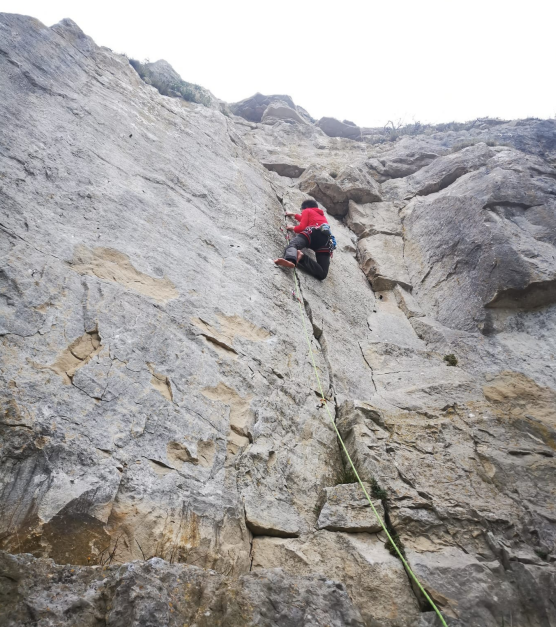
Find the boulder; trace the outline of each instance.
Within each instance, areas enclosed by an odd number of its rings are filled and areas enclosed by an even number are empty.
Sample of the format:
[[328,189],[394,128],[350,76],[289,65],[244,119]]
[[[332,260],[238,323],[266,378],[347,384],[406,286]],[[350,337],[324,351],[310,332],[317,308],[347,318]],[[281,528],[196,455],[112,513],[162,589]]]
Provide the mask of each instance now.
[[299,515],[293,506],[286,502],[282,502],[262,496],[249,495],[245,497],[245,513],[247,526],[254,535],[258,535],[282,537],[296,537],[300,535],[301,524]]
[[358,164],[345,167],[334,179],[323,167],[314,166],[307,168],[299,180],[298,185],[299,189],[308,194],[324,205],[331,214],[337,216],[343,216],[347,213],[350,199],[360,203],[368,203],[382,200],[378,185],[369,174],[367,169],[362,165]]
[[265,110],[261,119],[262,124],[273,124],[279,121],[297,122],[302,124],[306,123],[300,114],[286,103],[282,101],[272,101]]
[[284,95],[271,95],[267,96],[257,92],[254,96],[229,105],[232,113],[249,121],[260,123],[270,104],[279,103],[281,108],[288,108],[296,112],[301,119],[305,118],[307,122],[311,122],[312,120],[305,110],[301,108],[297,108],[290,96]]
[[[382,531],[382,527],[371,508],[358,482],[326,488],[326,499],[317,522],[317,528],[332,531],[341,531],[353,533],[359,533],[363,532],[374,533]],[[384,519],[384,509],[381,501],[377,500],[372,503],[383,521]],[[365,484],[365,488],[370,496],[372,491],[370,484]]]
[[294,163],[261,163],[267,170],[275,172],[279,175],[284,177],[295,178],[299,178],[306,169]]
[[334,118],[328,117],[323,117],[318,121],[317,126],[322,129],[325,134],[331,137],[338,137],[359,140],[361,137],[361,129],[351,123],[342,122]]

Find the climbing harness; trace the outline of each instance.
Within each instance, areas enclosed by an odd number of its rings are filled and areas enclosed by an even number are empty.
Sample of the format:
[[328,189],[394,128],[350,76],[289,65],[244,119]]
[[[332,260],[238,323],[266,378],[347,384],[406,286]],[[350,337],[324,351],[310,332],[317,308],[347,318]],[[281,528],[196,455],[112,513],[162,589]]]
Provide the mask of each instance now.
[[320,394],[322,398],[321,401],[326,411],[345,454],[371,508],[387,537],[391,545],[395,550],[406,570],[424,596],[436,613],[444,627],[448,626],[443,616],[412,570],[390,534],[385,524],[376,509],[357,471],[328,406],[320,380],[308,332],[303,303],[300,296],[300,290],[296,270],[294,267],[293,271],[295,286],[295,292],[299,306],[303,324],[303,328],[307,342],[312,363]]
[[312,226],[308,227],[300,233],[305,236],[309,243],[311,243],[312,233],[317,231],[324,235],[328,237],[326,244],[320,249],[315,249],[315,252],[321,253],[322,252],[328,252],[332,258],[334,250],[336,250],[337,244],[336,238],[332,235],[330,225],[326,223],[316,226]]

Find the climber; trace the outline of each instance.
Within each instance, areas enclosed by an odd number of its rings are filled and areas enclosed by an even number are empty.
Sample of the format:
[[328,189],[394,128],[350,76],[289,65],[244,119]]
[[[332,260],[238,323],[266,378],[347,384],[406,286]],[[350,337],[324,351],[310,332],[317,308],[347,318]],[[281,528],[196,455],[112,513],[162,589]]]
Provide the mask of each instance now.
[[[320,280],[325,279],[328,273],[332,252],[335,247],[335,239],[331,234],[330,228],[322,210],[318,206],[317,202],[313,200],[305,200],[301,206],[302,214],[297,214],[286,212],[286,217],[293,217],[300,223],[296,226],[286,226],[287,230],[295,232],[295,237],[289,241],[282,258],[276,259],[274,264],[287,268],[299,267]],[[317,261],[300,251],[304,248],[310,248],[315,251]]]

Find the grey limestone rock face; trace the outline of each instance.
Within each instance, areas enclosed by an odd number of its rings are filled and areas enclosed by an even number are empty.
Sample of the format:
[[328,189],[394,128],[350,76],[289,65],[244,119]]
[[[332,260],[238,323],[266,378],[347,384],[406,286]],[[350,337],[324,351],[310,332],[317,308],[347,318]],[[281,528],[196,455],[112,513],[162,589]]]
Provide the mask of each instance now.
[[342,584],[315,575],[303,576],[286,575],[281,569],[261,570],[233,579],[227,578],[216,572],[181,564],[170,564],[158,558],[119,566],[74,567],[56,565],[51,560],[35,559],[28,555],[13,556],[0,552],[0,593],[4,601],[0,610],[1,625],[15,627],[32,621],[38,624],[49,624],[91,627],[101,622],[112,627],[180,627],[185,624],[203,626],[259,626],[284,625],[301,627],[306,625],[344,627],[363,627],[364,623]]
[[439,155],[431,151],[428,152],[422,149],[416,150],[411,148],[407,149],[402,142],[382,157],[371,159],[367,162],[367,166],[373,172],[373,176],[377,181],[382,182],[391,179],[404,178],[416,172],[434,161]]
[[401,562],[390,554],[384,545],[384,540],[375,534],[334,532],[322,530],[310,535],[292,539],[256,537],[253,542],[253,572],[263,569],[274,568],[279,564],[286,573],[299,575],[326,570],[329,576],[345,582],[348,594],[360,611],[365,625],[380,625],[386,627],[415,625],[419,615],[419,607]]
[[483,166],[494,154],[493,150],[483,143],[479,143],[456,152],[434,160],[428,165],[420,169],[406,178],[400,178],[392,179],[383,184],[382,188],[386,199],[390,200],[408,200],[415,196],[428,196],[449,187],[462,176]]
[[[491,309],[530,310],[551,305],[556,300],[556,210],[554,169],[535,158],[506,149],[492,155],[479,171],[468,173],[443,191],[411,202],[405,210],[404,226],[407,236],[405,253],[416,290],[424,302],[429,280],[434,283],[434,315],[443,324],[468,331],[479,328],[486,333],[492,332],[495,325]],[[447,315],[443,311],[446,306],[451,312]],[[432,258],[444,260],[439,265]]]
[[[254,450],[244,456],[244,470],[234,468],[254,438],[265,451],[265,487],[299,513],[305,527],[313,523],[318,491],[331,480],[311,471],[301,456],[293,463],[280,442],[289,440],[291,429],[320,435],[306,444],[307,459],[338,455],[334,436],[315,406],[312,375],[299,326],[279,336],[278,327],[297,314],[288,277],[273,267],[266,248],[254,248],[248,232],[255,222],[260,237],[267,230],[276,254],[284,243],[279,229],[281,206],[261,166],[239,145],[221,113],[164,96],[142,83],[125,59],[96,47],[70,23],[50,30],[34,20],[5,15],[2,47],[8,51],[3,72],[3,140],[11,152],[2,162],[7,181],[3,188],[3,342],[6,420],[4,428],[2,545],[11,551],[29,551],[73,564],[96,563],[107,550],[120,562],[153,555],[240,574],[249,568],[250,534],[245,522],[244,499],[255,498],[259,456]],[[45,73],[56,79],[55,87],[32,74],[34,58],[66,67],[66,73]],[[275,306],[275,323],[266,308],[255,304],[266,295],[283,294]],[[95,81],[92,88],[80,92],[90,73],[106,74],[108,85]],[[288,384],[296,363],[305,374],[295,377],[297,392]],[[81,64],[73,63],[73,46],[82,45]],[[59,140],[62,128],[68,141]]]
[[[162,94],[140,78],[126,58],[99,47],[68,19],[50,28],[31,18],[0,14],[0,438],[1,624],[11,625],[365,625],[369,627],[423,627],[437,620],[386,543],[356,485],[342,485],[345,462],[335,431],[337,427],[362,479],[382,496],[381,516],[404,546],[408,562],[450,625],[542,627],[556,623],[553,603],[556,539],[556,204],[556,121],[490,121],[431,128],[390,141],[382,129],[360,129],[344,121],[349,136],[331,136],[287,96],[256,96],[231,106],[234,114]],[[272,264],[286,245],[284,211],[295,212],[308,197],[320,202],[338,243],[326,281],[297,272],[298,294],[291,273]]]

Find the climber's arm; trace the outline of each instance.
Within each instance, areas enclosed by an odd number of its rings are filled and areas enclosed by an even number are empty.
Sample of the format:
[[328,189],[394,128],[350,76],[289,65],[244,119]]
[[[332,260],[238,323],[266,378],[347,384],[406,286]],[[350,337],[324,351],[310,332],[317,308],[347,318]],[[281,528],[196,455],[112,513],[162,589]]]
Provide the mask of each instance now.
[[300,224],[290,229],[297,233],[300,233],[306,229],[309,225],[309,213],[310,212],[306,211],[301,214],[296,214],[296,219],[300,220]]

